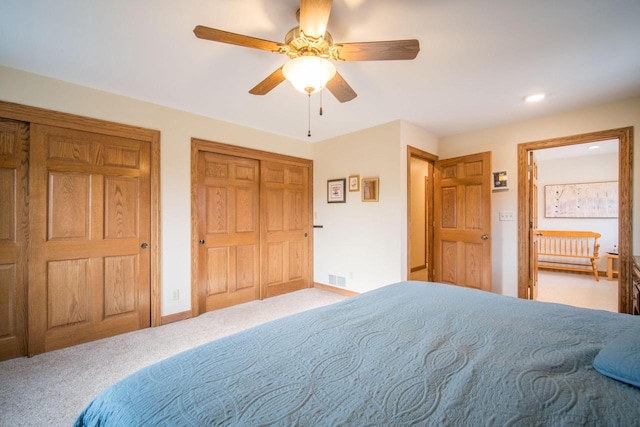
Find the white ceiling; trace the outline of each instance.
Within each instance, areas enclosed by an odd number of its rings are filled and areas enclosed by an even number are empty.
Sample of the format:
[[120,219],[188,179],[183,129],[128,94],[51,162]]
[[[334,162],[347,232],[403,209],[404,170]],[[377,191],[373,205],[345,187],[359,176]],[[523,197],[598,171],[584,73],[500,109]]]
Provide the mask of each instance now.
[[616,138],[615,140],[608,140],[591,143],[576,144],[572,145],[545,149],[535,150],[535,156],[538,162],[548,160],[553,160],[589,156],[599,156],[613,154],[618,154],[619,146],[619,142]]
[[[439,136],[454,134],[600,103],[640,96],[640,0],[334,0],[328,28],[336,43],[418,38],[421,50],[414,61],[338,62],[337,69],[358,94],[356,99],[342,105],[328,92],[323,95],[324,116],[318,116],[319,97],[312,97],[312,137],[307,139],[307,98],[285,82],[265,96],[252,96],[247,91],[286,61],[283,55],[197,39],[191,31],[198,24],[282,43],[285,33],[297,24],[295,16],[299,0],[0,0],[0,64],[170,107],[303,140],[317,141],[399,119],[407,120]],[[549,94],[542,103],[528,105],[521,100],[524,96],[540,90]]]

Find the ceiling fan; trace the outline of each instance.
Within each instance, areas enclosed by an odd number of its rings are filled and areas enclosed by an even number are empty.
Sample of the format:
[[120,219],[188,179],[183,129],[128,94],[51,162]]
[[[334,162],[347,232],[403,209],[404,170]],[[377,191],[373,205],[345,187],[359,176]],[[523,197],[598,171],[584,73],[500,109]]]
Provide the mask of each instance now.
[[[419,51],[419,43],[417,39],[334,44],[331,35],[326,31],[333,0],[301,0],[297,16],[300,24],[286,34],[284,44],[198,25],[193,29],[197,38],[285,54],[291,59],[249,91],[253,95],[265,95],[286,79],[290,80],[297,89],[310,95],[326,86],[331,93],[341,102],[347,102],[358,96],[355,92],[338,72],[329,60],[340,61],[410,60],[415,58]],[[295,83],[295,68],[304,68],[305,66],[320,67],[323,77],[318,77],[318,81]],[[309,79],[309,70],[301,71]]]

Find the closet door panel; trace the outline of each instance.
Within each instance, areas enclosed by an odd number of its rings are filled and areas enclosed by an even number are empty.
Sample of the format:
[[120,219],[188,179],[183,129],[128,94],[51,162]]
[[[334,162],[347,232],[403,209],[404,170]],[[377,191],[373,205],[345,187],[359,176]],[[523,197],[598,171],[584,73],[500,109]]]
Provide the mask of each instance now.
[[309,167],[271,161],[264,161],[262,165],[262,190],[264,207],[263,211],[264,225],[262,233],[262,245],[265,258],[263,265],[262,296],[269,297],[310,287],[312,273],[309,269],[311,252],[309,234],[310,230],[309,203]]
[[200,313],[258,299],[259,295],[259,210],[260,206],[259,179],[259,161],[240,157],[204,152],[199,152],[197,164],[197,191],[199,204],[197,221],[198,237],[198,258],[199,266],[196,279],[198,312]]
[[127,332],[150,326],[150,194],[150,144],[132,139],[45,125],[34,124],[31,128],[30,173],[31,209],[30,237],[32,242],[29,283],[29,352],[35,354]]
[[26,340],[27,284],[28,200],[28,166],[29,124],[11,120],[0,119],[0,361],[26,355],[27,351]]

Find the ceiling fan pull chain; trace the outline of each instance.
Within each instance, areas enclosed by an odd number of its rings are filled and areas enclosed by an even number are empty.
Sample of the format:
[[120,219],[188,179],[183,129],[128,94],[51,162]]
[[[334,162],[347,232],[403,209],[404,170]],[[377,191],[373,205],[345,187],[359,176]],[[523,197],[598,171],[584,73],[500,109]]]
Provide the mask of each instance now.
[[319,115],[322,116],[323,114],[323,106],[322,108],[323,102],[323,93],[324,89],[321,89],[320,92],[320,104]]
[[311,105],[311,94],[309,91],[308,96],[308,137],[311,137],[310,125],[310,121],[311,113],[310,115]]

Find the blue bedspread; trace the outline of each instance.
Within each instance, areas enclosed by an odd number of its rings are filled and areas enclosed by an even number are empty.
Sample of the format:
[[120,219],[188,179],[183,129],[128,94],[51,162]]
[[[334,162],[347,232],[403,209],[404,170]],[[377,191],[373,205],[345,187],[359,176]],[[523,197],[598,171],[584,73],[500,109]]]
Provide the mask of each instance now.
[[336,304],[277,320],[193,349],[146,368],[105,390],[82,412],[74,425],[143,426],[264,425],[381,425],[521,426],[600,425],[630,426],[640,424],[640,390],[595,372],[592,362],[602,346],[632,326],[639,324],[639,319],[626,315],[516,299],[457,287],[423,282],[403,282],[372,291]]

